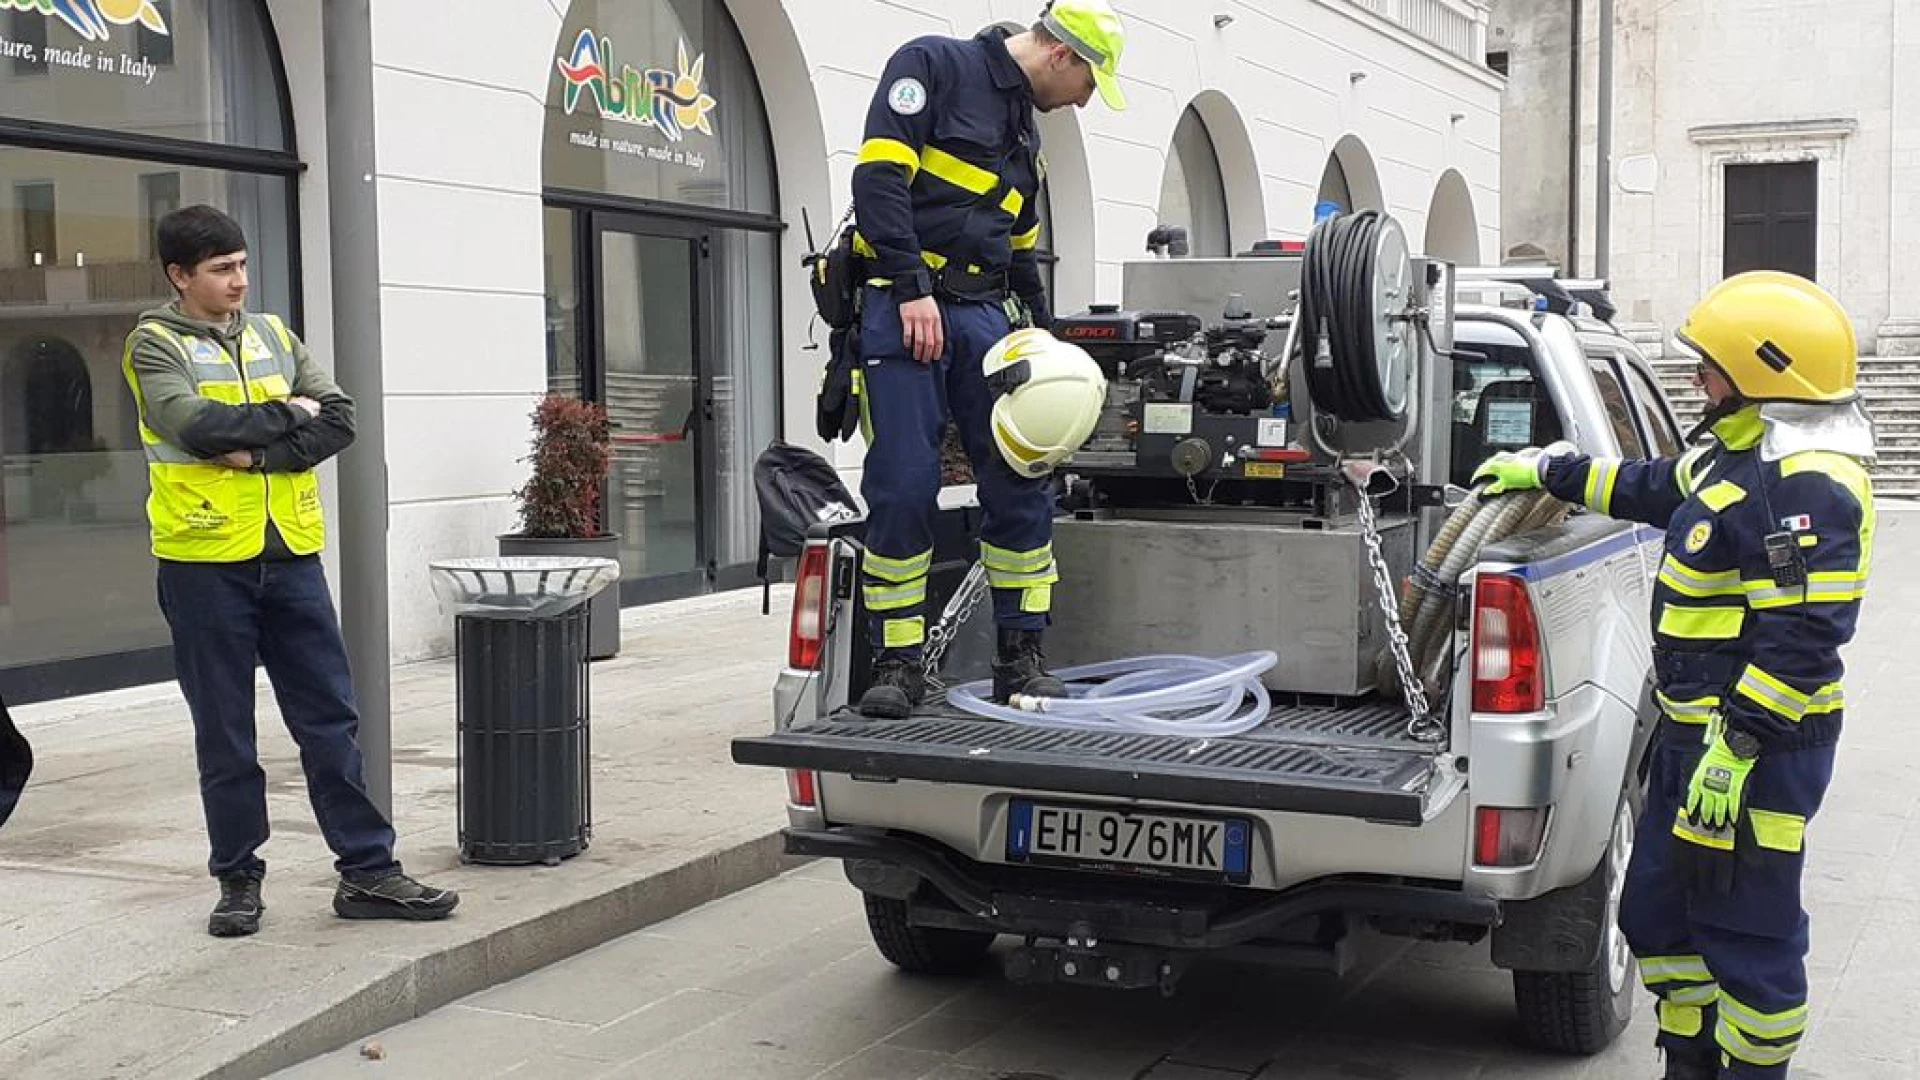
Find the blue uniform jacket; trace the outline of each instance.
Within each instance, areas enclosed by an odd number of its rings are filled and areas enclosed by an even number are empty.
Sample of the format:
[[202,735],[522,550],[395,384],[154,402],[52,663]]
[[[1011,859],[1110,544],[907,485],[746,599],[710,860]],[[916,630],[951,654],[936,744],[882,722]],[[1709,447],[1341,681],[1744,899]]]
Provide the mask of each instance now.
[[[1716,422],[1713,441],[1679,456],[1636,462],[1573,456],[1552,459],[1544,481],[1553,495],[1611,516],[1666,529],[1665,546],[1651,604],[1657,688],[1665,715],[1682,726],[1704,724],[1715,710],[1724,713],[1730,726],[1754,732],[1766,749],[1829,745],[1839,736],[1843,709],[1841,646],[1853,637],[1869,571],[1875,521],[1868,473],[1853,457],[1821,451],[1802,451],[1768,463],[1759,452],[1764,427],[1755,406]],[[1765,540],[1771,534],[1801,554],[1805,581],[1776,580]]]
[[1045,300],[1035,258],[1039,234],[1036,200],[1042,171],[1030,83],[1006,48],[1007,31],[994,27],[969,40],[929,35],[906,43],[891,57],[871,103],[852,185],[857,226],[855,248],[869,260],[872,276],[890,283],[893,296],[903,301],[931,294],[930,270],[943,268],[950,259],[966,257],[968,266],[1008,274],[1010,289],[1044,318]]

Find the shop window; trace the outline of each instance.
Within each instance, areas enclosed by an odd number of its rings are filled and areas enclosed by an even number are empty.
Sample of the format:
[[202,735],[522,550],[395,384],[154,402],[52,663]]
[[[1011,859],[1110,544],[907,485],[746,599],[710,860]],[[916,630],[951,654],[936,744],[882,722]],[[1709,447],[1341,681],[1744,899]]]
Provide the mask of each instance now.
[[[174,39],[171,33],[162,33],[142,23],[136,30],[139,55],[159,66],[172,66],[174,62]],[[160,24],[171,27],[173,20],[173,0],[151,0]]]
[[143,136],[266,149],[285,149],[287,136],[276,56],[261,3],[236,0],[150,0],[136,5],[60,4],[13,14],[7,25],[37,36],[8,34],[8,40],[33,39],[45,71],[17,87],[0,78],[0,115]]
[[21,248],[19,255],[21,265],[37,267],[58,262],[57,215],[54,184],[45,182],[15,184],[16,200],[19,210]]
[[760,88],[739,33],[721,0],[656,0],[638,5],[573,4],[559,34],[549,78],[544,149],[548,387],[607,404],[617,448],[603,524],[621,536],[622,596],[629,603],[746,583],[758,548],[758,520],[751,466],[762,449],[779,434],[781,377],[779,219],[771,136]]
[[148,258],[157,258],[157,225],[162,218],[182,206],[179,171],[170,172],[145,174],[140,177],[140,195],[146,239],[146,253]]
[[154,599],[145,504],[148,484],[136,408],[122,371],[122,347],[141,312],[175,299],[155,256],[157,221],[182,205],[209,203],[234,216],[249,237],[251,309],[275,311],[299,324],[291,197],[299,160],[287,151],[284,97],[262,3],[235,0],[152,0],[137,4],[75,4],[8,12],[0,27],[7,45],[30,40],[45,70],[0,66],[0,117],[52,124],[31,148],[0,143],[0,692],[10,703],[168,677],[167,631]]
[[1160,201],[1160,225],[1185,228],[1191,257],[1225,257],[1231,254],[1231,232],[1225,184],[1213,140],[1200,113],[1189,105],[1177,126],[1168,156]]
[[47,19],[37,11],[15,10],[8,14],[6,39],[11,73],[16,76],[31,76],[46,71]]

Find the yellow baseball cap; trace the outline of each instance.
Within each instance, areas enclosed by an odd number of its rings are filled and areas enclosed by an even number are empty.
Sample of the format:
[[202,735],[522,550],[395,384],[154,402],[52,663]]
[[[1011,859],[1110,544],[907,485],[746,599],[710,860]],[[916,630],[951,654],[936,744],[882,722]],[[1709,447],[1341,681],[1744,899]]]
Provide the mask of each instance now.
[[1127,103],[1117,78],[1118,63],[1124,47],[1124,31],[1119,17],[1105,0],[1054,0],[1040,18],[1048,31],[1088,62],[1092,69],[1101,98],[1113,111],[1125,110]]

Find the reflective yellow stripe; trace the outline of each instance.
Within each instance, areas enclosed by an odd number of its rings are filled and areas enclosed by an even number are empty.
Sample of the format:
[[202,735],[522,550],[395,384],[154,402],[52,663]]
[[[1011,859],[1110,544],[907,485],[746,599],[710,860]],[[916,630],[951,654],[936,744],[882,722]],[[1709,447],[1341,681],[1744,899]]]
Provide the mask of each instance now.
[[294,351],[294,345],[291,335],[284,322],[279,316],[268,313],[265,317],[275,332],[286,352],[291,355]]
[[1804,1030],[1808,1017],[1808,1008],[1803,1004],[1772,1013],[1762,1012],[1747,1005],[1724,991],[1719,996],[1718,1006],[1721,1017],[1730,1021],[1744,1033],[1764,1039],[1778,1039],[1796,1036]]
[[1676,722],[1688,724],[1705,724],[1709,722],[1713,714],[1721,706],[1721,698],[1716,695],[1683,701],[1670,698],[1663,693],[1656,691],[1656,699],[1665,714]]
[[1806,819],[1799,815],[1753,808],[1748,811],[1757,843],[1762,847],[1784,852],[1800,852],[1803,848]]
[[1737,1031],[1723,1015],[1716,1026],[1716,1040],[1724,1051],[1739,1061],[1756,1066],[1767,1067],[1784,1064],[1790,1060],[1798,1045],[1798,1039],[1778,1045],[1755,1044]]
[[1053,557],[1050,543],[1027,551],[1017,551],[997,547],[983,542],[980,546],[982,564],[990,570],[1001,570],[1013,572],[1029,572],[1047,569],[1051,564]]
[[1024,195],[1016,189],[1010,189],[999,205],[1008,215],[1017,219],[1024,204]]
[[930,569],[932,554],[931,550],[902,559],[891,558],[879,555],[869,550],[863,559],[863,568],[868,575],[891,583],[904,584],[919,578],[924,578]]
[[883,625],[883,645],[888,648],[902,648],[923,644],[925,636],[924,620],[921,616],[904,619],[887,619]]
[[1021,611],[1027,613],[1050,613],[1051,585],[1035,585],[1024,590],[1021,602]]
[[1671,637],[1698,640],[1735,640],[1742,632],[1746,611],[1745,607],[1682,607],[1663,604],[1657,628],[1658,633]]
[[1686,955],[1642,958],[1639,962],[1643,980],[1650,987],[1664,982],[1677,981],[1712,981],[1712,976],[1702,955]]
[[1811,696],[1801,692],[1750,663],[1744,671],[1736,687],[1736,693],[1791,721],[1798,721],[1805,712],[1811,701]]
[[1701,1008],[1713,1003],[1718,995],[1718,986],[1712,983],[1704,984],[1678,985],[1669,987],[1664,993],[1663,1000],[1682,1006]]
[[1039,571],[1023,572],[1013,572],[988,568],[987,575],[989,586],[995,589],[1025,589],[1057,583],[1059,579],[1057,571],[1050,563],[1047,568]]
[[1719,596],[1738,596],[1742,594],[1742,584],[1738,571],[1704,572],[1696,570],[1679,561],[1673,554],[1666,554],[1659,575],[1660,582],[1677,592],[1693,598],[1707,598]]
[[1869,475],[1859,462],[1847,456],[1826,451],[1807,451],[1784,458],[1779,465],[1783,478],[1809,472],[1818,472],[1847,489],[1861,509],[1861,520],[1858,537],[1860,553],[1857,569],[1863,583],[1870,569],[1873,538],[1876,525],[1876,514]]
[[870,582],[863,585],[863,598],[867,609],[877,611],[891,611],[914,607],[924,602],[927,590],[926,579],[923,577],[910,584],[890,586],[876,585]]
[[1696,1005],[1686,1005],[1664,1000],[1656,1001],[1658,1024],[1661,1031],[1687,1038],[1698,1036],[1703,1028],[1703,1007]]
[[1594,459],[1590,462],[1583,499],[1588,507],[1602,514],[1610,513],[1611,500],[1618,474],[1619,462],[1614,459]]
[[1785,608],[1805,603],[1846,603],[1863,599],[1865,595],[1865,578],[1861,574],[1845,571],[1817,571],[1809,574],[1806,586],[1777,587],[1770,579],[1748,580],[1742,582],[1749,605],[1757,609]]
[[1844,697],[1841,683],[1835,682],[1826,685],[1811,698],[1803,715],[1817,715],[1840,711],[1844,705]]
[[858,165],[889,163],[904,166],[910,183],[922,167],[920,155],[911,147],[901,141],[885,138],[872,138],[863,143],[858,156]]
[[1025,232],[1013,236],[1011,242],[1012,250],[1018,251],[1035,249],[1038,244],[1040,233],[1040,227],[1037,223],[1033,228]]
[[[862,234],[855,232],[853,244],[856,253],[864,258],[877,259],[878,253]],[[921,259],[931,268],[936,270],[945,267],[950,260],[945,256],[937,252],[922,250]],[[877,276],[868,278],[868,283],[883,288],[891,285],[891,279]],[[970,271],[979,272],[980,268],[976,265],[969,264]]]
[[1698,478],[1693,474],[1707,453],[1707,447],[1696,447],[1683,454],[1676,465],[1676,481],[1682,495],[1690,497],[1698,485]]
[[977,195],[986,194],[996,186],[998,179],[994,173],[967,162],[937,147],[927,146],[920,155],[921,168],[929,174]]
[[1693,825],[1683,807],[1677,815],[1672,830],[1674,836],[1699,845],[1723,851],[1731,852],[1735,846],[1732,833],[1718,833]]
[[1701,502],[1717,513],[1721,512],[1744,499],[1747,493],[1744,488],[1729,481],[1719,481],[1700,491],[1698,495]]

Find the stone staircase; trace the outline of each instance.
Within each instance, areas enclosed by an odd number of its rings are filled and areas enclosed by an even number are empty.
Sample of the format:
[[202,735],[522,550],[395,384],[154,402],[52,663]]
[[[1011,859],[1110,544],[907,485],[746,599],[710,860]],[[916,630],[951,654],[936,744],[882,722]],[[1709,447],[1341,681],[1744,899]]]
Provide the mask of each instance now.
[[[1859,362],[1859,381],[1869,412],[1875,422],[1879,460],[1873,475],[1876,496],[1912,498],[1920,497],[1920,357],[1862,357]],[[1651,361],[1684,429],[1696,423],[1704,407],[1704,398],[1693,384],[1694,361],[1689,357],[1667,357]]]

